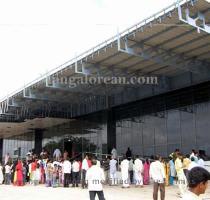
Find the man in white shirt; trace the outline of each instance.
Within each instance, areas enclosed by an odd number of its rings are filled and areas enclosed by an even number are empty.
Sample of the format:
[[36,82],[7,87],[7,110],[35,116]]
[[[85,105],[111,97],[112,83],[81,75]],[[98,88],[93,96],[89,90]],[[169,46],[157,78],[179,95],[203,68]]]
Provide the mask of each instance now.
[[121,173],[122,177],[123,185],[122,187],[124,188],[128,188],[129,186],[129,174],[128,176],[129,171],[128,173],[129,167],[129,162],[125,156],[123,160],[121,163]]
[[185,193],[183,197],[183,200],[200,200],[200,195],[205,193],[206,190],[208,185],[208,180],[210,180],[210,174],[208,171],[201,167],[195,167],[191,169],[188,175],[188,180],[189,188],[188,192]]
[[5,183],[6,185],[10,185],[11,181],[11,166],[7,163],[5,167]]
[[65,161],[64,159],[63,166],[64,180],[64,187],[69,187],[70,181],[71,166],[71,165],[70,161],[66,159]]
[[135,180],[136,186],[139,186],[139,184],[142,188],[143,184],[143,175],[142,177],[143,170],[143,164],[141,160],[140,161],[139,156],[136,156],[136,158],[134,162],[134,166]]
[[87,187],[86,180],[85,182],[86,178],[86,173],[89,168],[88,161],[88,155],[86,155],[82,162],[82,188],[85,189],[83,188]]
[[158,190],[160,187],[161,199],[162,200],[166,199],[165,198],[165,179],[166,177],[163,165],[160,161],[160,156],[155,156],[155,162],[152,162],[150,166],[150,178],[152,178],[154,182],[153,195],[153,200],[157,200],[158,198]]
[[72,187],[75,187],[75,184],[77,188],[79,183],[79,178],[80,166],[78,161],[76,160],[74,160],[72,166],[72,174],[73,178]]
[[97,193],[97,195],[99,200],[105,200],[103,191],[102,182],[106,181],[105,180],[105,178],[103,170],[99,167],[97,165],[97,161],[94,159],[92,159],[92,167],[89,168],[86,174],[86,180],[88,184],[88,188],[90,197],[90,200],[95,200],[95,197]]
[[111,185],[115,185],[116,184],[117,172],[117,162],[114,158],[114,156],[112,156],[112,158],[109,163],[110,169],[110,183]]

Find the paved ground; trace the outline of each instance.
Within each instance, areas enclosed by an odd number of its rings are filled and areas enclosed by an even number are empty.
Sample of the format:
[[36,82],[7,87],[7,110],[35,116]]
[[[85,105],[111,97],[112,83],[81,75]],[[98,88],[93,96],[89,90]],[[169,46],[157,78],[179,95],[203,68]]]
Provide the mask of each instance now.
[[[89,198],[87,189],[75,188],[47,188],[43,185],[37,186],[30,186],[30,185],[22,187],[10,186],[0,185],[0,200],[69,200],[73,199],[78,200],[88,200]],[[143,188],[138,188],[132,187],[128,189],[123,189],[117,186],[110,187],[106,186],[104,189],[106,200],[152,200],[152,186],[146,186]],[[166,187],[166,200],[175,200],[179,199],[176,194],[178,190],[176,186],[171,187]],[[205,196],[205,198],[210,198],[210,186]]]

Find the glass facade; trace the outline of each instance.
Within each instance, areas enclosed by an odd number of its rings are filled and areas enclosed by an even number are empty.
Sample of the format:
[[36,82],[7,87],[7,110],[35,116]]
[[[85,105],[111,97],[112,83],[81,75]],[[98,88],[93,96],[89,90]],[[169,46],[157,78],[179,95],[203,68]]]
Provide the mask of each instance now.
[[[149,156],[157,154],[167,156],[177,148],[179,148],[185,153],[189,153],[192,149],[196,149],[205,150],[208,155],[210,152],[210,132],[209,134],[210,126],[210,102],[196,105],[185,107],[185,109],[177,109],[169,110],[159,113],[153,113],[149,115],[139,116],[131,118],[121,119],[123,120],[117,120],[116,125],[116,134],[117,148],[120,154],[124,154],[128,146],[131,148],[134,154],[138,154],[144,156]],[[124,147],[126,143],[127,147]]]
[[102,111],[77,118],[68,123],[42,130],[41,136],[42,140],[40,144],[36,145],[39,138],[36,141],[37,136],[36,131],[27,133],[20,136],[15,136],[3,140],[3,156],[7,153],[23,156],[31,149],[38,147],[45,147],[51,154],[55,148],[60,148],[62,151],[67,150],[71,156],[83,152],[111,153],[109,152],[115,145],[120,155],[124,154],[129,146],[135,155],[148,156],[159,154],[166,157],[178,147],[184,153],[189,153],[193,149],[202,150],[206,151],[206,155],[210,155],[210,101],[210,82],[202,84],[141,100],[112,108]]
[[[84,152],[88,152],[107,153],[107,134],[106,113],[101,112],[97,114],[91,115],[72,121],[68,123],[53,127],[46,130],[43,130],[42,135],[42,147],[45,147],[49,152],[52,155],[55,148],[59,148],[62,151],[67,150],[71,157],[79,153]],[[3,156],[9,153],[13,158],[20,157],[25,158],[27,152],[35,148],[35,131],[32,133],[25,134],[18,136],[14,136],[3,140]]]
[[90,115],[88,118],[78,119],[69,123],[56,127],[51,128],[46,131],[44,131],[43,135],[42,146],[46,148],[50,153],[53,153],[53,150],[58,147],[63,151],[66,150],[69,152],[70,156],[74,156],[76,154],[83,152],[88,152],[107,153],[107,125],[105,121],[107,117],[102,114]]
[[5,156],[8,152],[12,158],[15,158],[20,157],[25,158],[26,155],[28,151],[34,149],[34,143],[35,145],[34,138],[34,133],[33,132],[29,133],[26,133],[21,135],[15,136],[9,138],[3,139],[3,156]]

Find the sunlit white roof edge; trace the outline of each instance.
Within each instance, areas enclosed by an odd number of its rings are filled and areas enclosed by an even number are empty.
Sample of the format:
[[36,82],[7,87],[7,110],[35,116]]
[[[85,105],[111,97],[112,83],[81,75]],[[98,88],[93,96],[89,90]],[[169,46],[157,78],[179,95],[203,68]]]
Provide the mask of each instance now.
[[[47,77],[64,69],[67,67],[72,65],[75,61],[79,61],[99,50],[109,45],[114,42],[120,37],[130,34],[135,30],[152,21],[172,10],[176,8],[180,5],[182,5],[191,1],[192,0],[176,0],[174,3],[158,12],[154,14],[135,24],[121,32],[114,36],[91,48],[77,56],[76,58],[72,58],[72,59],[62,64],[55,68],[54,68],[38,78],[30,82],[19,89],[18,89],[6,96],[0,99],[0,102],[2,102],[15,95],[19,93],[25,89],[43,80]],[[210,0],[206,0],[204,1],[210,2]],[[195,0],[193,1],[197,1],[199,0]]]

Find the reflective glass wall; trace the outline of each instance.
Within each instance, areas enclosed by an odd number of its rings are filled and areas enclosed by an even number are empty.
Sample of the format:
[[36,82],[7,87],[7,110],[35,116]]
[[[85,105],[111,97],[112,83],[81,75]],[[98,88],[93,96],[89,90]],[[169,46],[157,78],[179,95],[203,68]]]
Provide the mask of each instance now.
[[117,120],[116,125],[116,134],[117,148],[119,153],[122,154],[126,152],[127,147],[131,148],[134,154],[149,156],[159,154],[163,156],[167,156],[177,148],[180,148],[181,152],[188,153],[193,149],[205,150],[208,155],[210,155],[210,102],[190,106],[183,108],[163,111],[163,112],[152,113],[147,115],[134,117],[125,118],[121,120]]
[[[55,148],[60,148],[62,151],[67,150],[72,155],[82,152],[87,152],[110,153],[111,148],[115,145],[120,155],[126,152],[127,147],[131,148],[134,154],[138,154],[144,156],[150,156],[155,154],[159,154],[163,156],[167,156],[178,147],[183,153],[189,153],[191,149],[204,150],[210,155],[210,92],[210,82],[206,82],[201,84],[163,94],[126,104],[114,107],[107,110],[85,116],[78,117],[70,122],[62,125],[46,129],[43,133],[42,147],[46,147],[51,154]],[[8,139],[4,139],[3,150],[3,154],[7,153],[13,153],[19,148],[21,148],[20,154],[23,155],[30,149],[34,149],[34,133],[28,133],[21,136],[16,136]]]
[[[42,145],[52,156],[55,149],[58,148],[63,152],[65,150],[69,152],[69,156],[73,157],[78,154],[84,152],[95,152],[100,154],[107,153],[107,121],[106,112],[101,112],[99,113],[91,114],[91,115],[77,119],[75,119],[68,123],[53,127],[43,130],[42,135]],[[3,139],[3,158],[8,152],[13,159],[18,157],[25,158],[28,151],[33,149],[35,149],[35,131],[30,131],[30,132],[17,136],[13,136],[9,138]]]
[[32,132],[28,133],[26,133],[21,135],[10,137],[12,138],[7,138],[3,140],[3,158],[8,152],[12,158],[16,158],[18,157],[25,158],[28,151],[34,149],[34,133]]
[[62,150],[62,151],[67,150],[71,157],[79,153],[86,152],[107,153],[107,133],[106,114],[101,113],[90,115],[89,116],[74,120],[68,123],[55,127],[53,127],[45,131],[43,134],[42,146],[46,148],[51,154],[56,147]]

